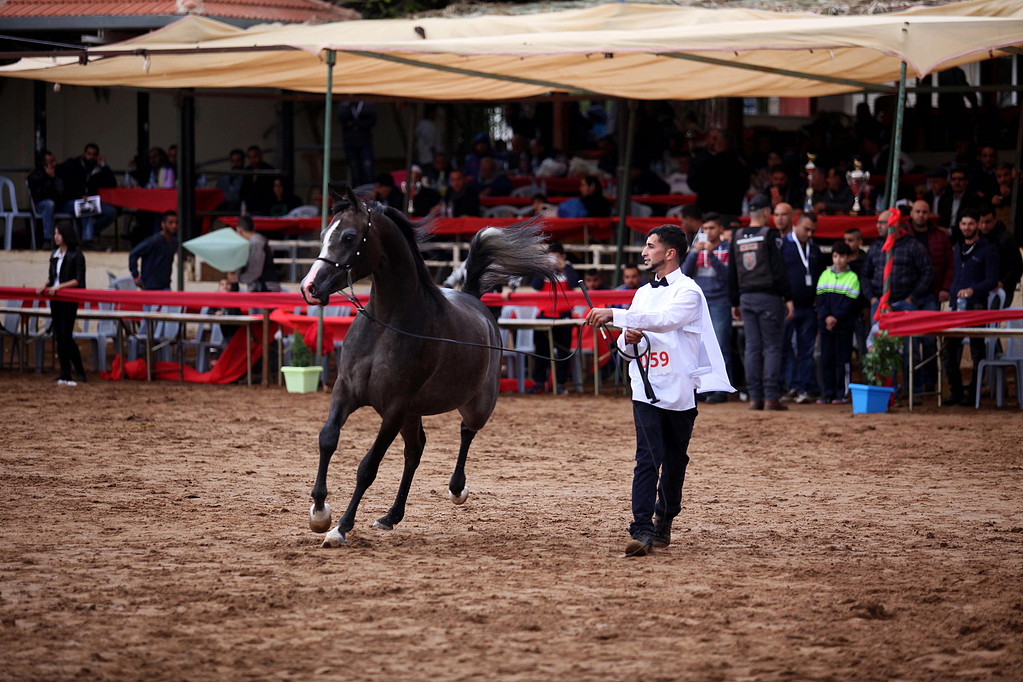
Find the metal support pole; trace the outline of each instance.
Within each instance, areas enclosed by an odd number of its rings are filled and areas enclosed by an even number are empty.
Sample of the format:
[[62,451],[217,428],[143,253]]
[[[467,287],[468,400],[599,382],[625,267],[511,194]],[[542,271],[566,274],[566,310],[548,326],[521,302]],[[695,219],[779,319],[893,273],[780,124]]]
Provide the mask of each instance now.
[[35,162],[38,166],[42,166],[42,152],[47,149],[47,88],[49,84],[43,81],[33,81],[34,108],[34,156]]
[[[328,212],[330,171],[331,161],[333,107],[332,103],[333,71],[336,61],[336,52],[332,50],[326,50],[327,72],[325,100],[323,164],[321,190],[321,235],[326,229],[329,217]],[[323,339],[324,328],[323,315],[323,307],[320,306],[317,321],[317,336],[315,360],[318,366],[322,363]]]
[[[1017,221],[1019,210],[1020,193],[1019,170],[1023,161],[1023,96],[1017,95],[1018,126],[1015,153],[1015,167],[1018,171],[1013,174],[1011,200],[1010,205],[1012,209],[1009,216],[1009,234],[1015,236],[1017,247],[1023,240],[1023,231]],[[1017,60],[1023,67],[1023,57],[1017,56]]]
[[186,89],[181,92],[179,98],[180,123],[178,145],[179,150],[177,171],[179,232],[178,239],[178,261],[177,270],[179,291],[184,291],[184,261],[185,253],[182,246],[183,242],[197,236],[195,206],[195,105],[194,90]]
[[637,102],[633,100],[619,100],[619,106],[624,105],[622,113],[626,115],[626,129],[624,154],[619,153],[618,170],[619,179],[616,199],[618,216],[618,224],[614,273],[612,279],[612,288],[617,287],[620,283],[625,236],[627,229],[627,218],[629,210],[630,192],[630,169],[632,160],[635,132],[636,113],[638,106]]
[[412,177],[412,168],[416,148],[415,129],[416,123],[422,116],[423,105],[419,103],[411,107],[410,103],[405,103],[408,110],[407,119],[407,146],[405,162],[405,182],[406,188],[403,197],[403,209],[406,214],[412,215],[412,204],[415,192]]
[[[890,210],[894,208],[896,190],[898,183],[900,167],[902,126],[906,95],[906,79],[907,67],[904,60],[901,64],[896,107],[896,116],[891,145],[893,152],[893,161],[888,170],[886,197],[886,208]],[[890,278],[884,277],[882,297],[890,291]],[[890,249],[886,255],[886,270],[894,255],[894,249]],[[888,229],[899,229],[898,227]]]

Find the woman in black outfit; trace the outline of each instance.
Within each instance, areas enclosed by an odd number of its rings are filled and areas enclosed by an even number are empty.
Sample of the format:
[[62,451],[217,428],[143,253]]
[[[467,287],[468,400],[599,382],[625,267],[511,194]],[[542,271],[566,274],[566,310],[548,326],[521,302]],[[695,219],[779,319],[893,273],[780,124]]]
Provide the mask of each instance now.
[[[56,225],[54,237],[55,250],[50,260],[48,279],[46,284],[38,289],[36,293],[54,295],[63,288],[85,287],[85,257],[79,248],[80,242],[74,225],[69,222],[63,222]],[[52,323],[51,327],[56,345],[61,371],[56,382],[60,385],[76,386],[76,382],[87,381],[79,349],[73,337],[79,303],[52,299],[50,303]],[[75,371],[75,380],[72,379],[72,367]]]

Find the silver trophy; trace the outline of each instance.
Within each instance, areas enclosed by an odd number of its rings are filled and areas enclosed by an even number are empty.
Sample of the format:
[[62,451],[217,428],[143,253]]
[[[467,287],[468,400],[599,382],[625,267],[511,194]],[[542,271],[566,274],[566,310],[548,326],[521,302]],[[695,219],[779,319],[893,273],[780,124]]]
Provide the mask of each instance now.
[[807,183],[803,208],[803,213],[808,213],[812,212],[814,208],[813,199],[813,185],[814,173],[816,169],[815,162],[815,154],[807,154],[808,160],[804,167],[806,173]]
[[850,188],[854,196],[854,203],[851,211],[851,215],[858,215],[861,209],[860,198],[868,183],[870,178],[870,172],[862,170],[862,163],[858,160],[854,160],[854,169],[846,172],[846,178]]

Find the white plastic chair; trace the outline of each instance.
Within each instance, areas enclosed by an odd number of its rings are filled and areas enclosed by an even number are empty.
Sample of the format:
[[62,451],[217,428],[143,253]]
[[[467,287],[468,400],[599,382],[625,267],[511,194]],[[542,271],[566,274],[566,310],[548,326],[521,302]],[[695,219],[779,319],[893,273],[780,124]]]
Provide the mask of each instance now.
[[[108,343],[112,344],[117,332],[117,321],[104,319],[96,320],[85,318],[79,318],[82,326],[82,331],[74,333],[74,340],[87,340],[92,348],[94,371],[106,371],[107,367],[106,362]],[[113,303],[100,302],[97,309],[111,311],[116,309]],[[90,309],[91,303],[84,303],[84,310]]]
[[535,186],[528,185],[522,186],[513,189],[510,196],[517,197],[523,197],[532,198],[537,193],[542,191]]
[[[28,187],[28,179],[26,178],[25,182],[28,195],[30,208],[32,216],[32,233],[31,237],[33,249],[37,248],[36,235],[37,230],[35,225],[36,221],[42,221],[43,217],[39,211]],[[59,212],[55,212],[53,217],[55,225],[58,221],[66,220],[74,222],[75,218],[71,213]]]
[[666,213],[666,217],[669,218],[676,217],[680,216],[683,209],[683,205],[677,205],[670,208]]
[[518,207],[511,205],[500,205],[486,208],[483,213],[483,217],[490,218],[513,217],[518,217]]
[[[172,346],[176,341],[180,323],[160,320],[161,321],[144,320],[137,333],[128,338],[128,360],[134,360],[138,358],[140,348],[145,349],[146,337],[150,336],[153,361],[169,361],[173,360]],[[150,310],[154,309],[167,313],[182,313],[182,306],[147,306],[143,309]]]
[[653,213],[653,209],[649,205],[634,201],[630,201],[630,215],[637,217],[651,217]]
[[[505,353],[509,378],[517,379],[519,393],[524,393],[528,366],[528,357],[519,352],[512,353]],[[539,308],[532,306],[503,306],[499,318],[506,319],[512,318],[527,320],[535,319],[539,313]],[[535,353],[535,332],[531,329],[517,329],[515,332],[513,350]],[[511,330],[502,330],[502,335],[506,348],[511,340]]]
[[[978,364],[975,370],[977,376],[975,402],[975,407],[980,408],[981,390],[986,370],[991,370],[995,378],[995,392],[996,406],[1001,407],[1004,403],[1004,388],[1008,369],[1015,369],[1016,395],[1019,408],[1023,410],[1023,337],[1013,336],[1007,338],[1004,354],[997,357],[990,357],[983,360]],[[1023,320],[1011,320],[1007,322],[1007,329],[1023,330]]]
[[0,175],[0,217],[5,223],[4,250],[11,250],[15,219],[22,218],[29,221],[31,237],[32,248],[35,249],[34,215],[30,212],[22,211],[18,209],[14,182],[6,177]]
[[[16,351],[20,370],[22,366],[22,352],[23,344],[35,343],[35,368],[37,372],[41,372],[44,361],[45,343],[46,337],[50,332],[46,318],[36,317],[30,317],[28,332],[23,333],[20,323],[21,314],[16,313],[6,313],[3,317],[0,327],[0,365],[2,365],[4,339],[11,339],[11,347],[8,358],[9,364],[13,368]],[[20,308],[24,307],[39,308],[39,301],[32,301],[30,305],[26,306],[24,301],[18,300],[3,301],[3,307]]]
[[[195,336],[184,341],[185,348],[195,348],[196,370],[201,373],[207,372],[211,364],[211,351],[215,349],[222,351],[226,346],[222,328],[218,322],[209,323],[208,336],[207,335],[207,323],[201,322],[197,324]],[[200,311],[202,315],[210,314],[210,307],[203,307]]]

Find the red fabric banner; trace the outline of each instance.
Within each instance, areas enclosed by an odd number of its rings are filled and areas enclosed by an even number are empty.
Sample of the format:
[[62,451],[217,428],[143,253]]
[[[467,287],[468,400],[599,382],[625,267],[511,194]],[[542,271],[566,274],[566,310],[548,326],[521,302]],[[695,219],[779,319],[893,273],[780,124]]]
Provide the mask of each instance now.
[[1023,319],[1023,308],[1010,308],[999,310],[977,311],[921,311],[891,312],[880,317],[879,328],[887,332],[892,336],[909,336],[935,333],[949,328],[968,327],[977,327],[998,322],[1019,319]]

